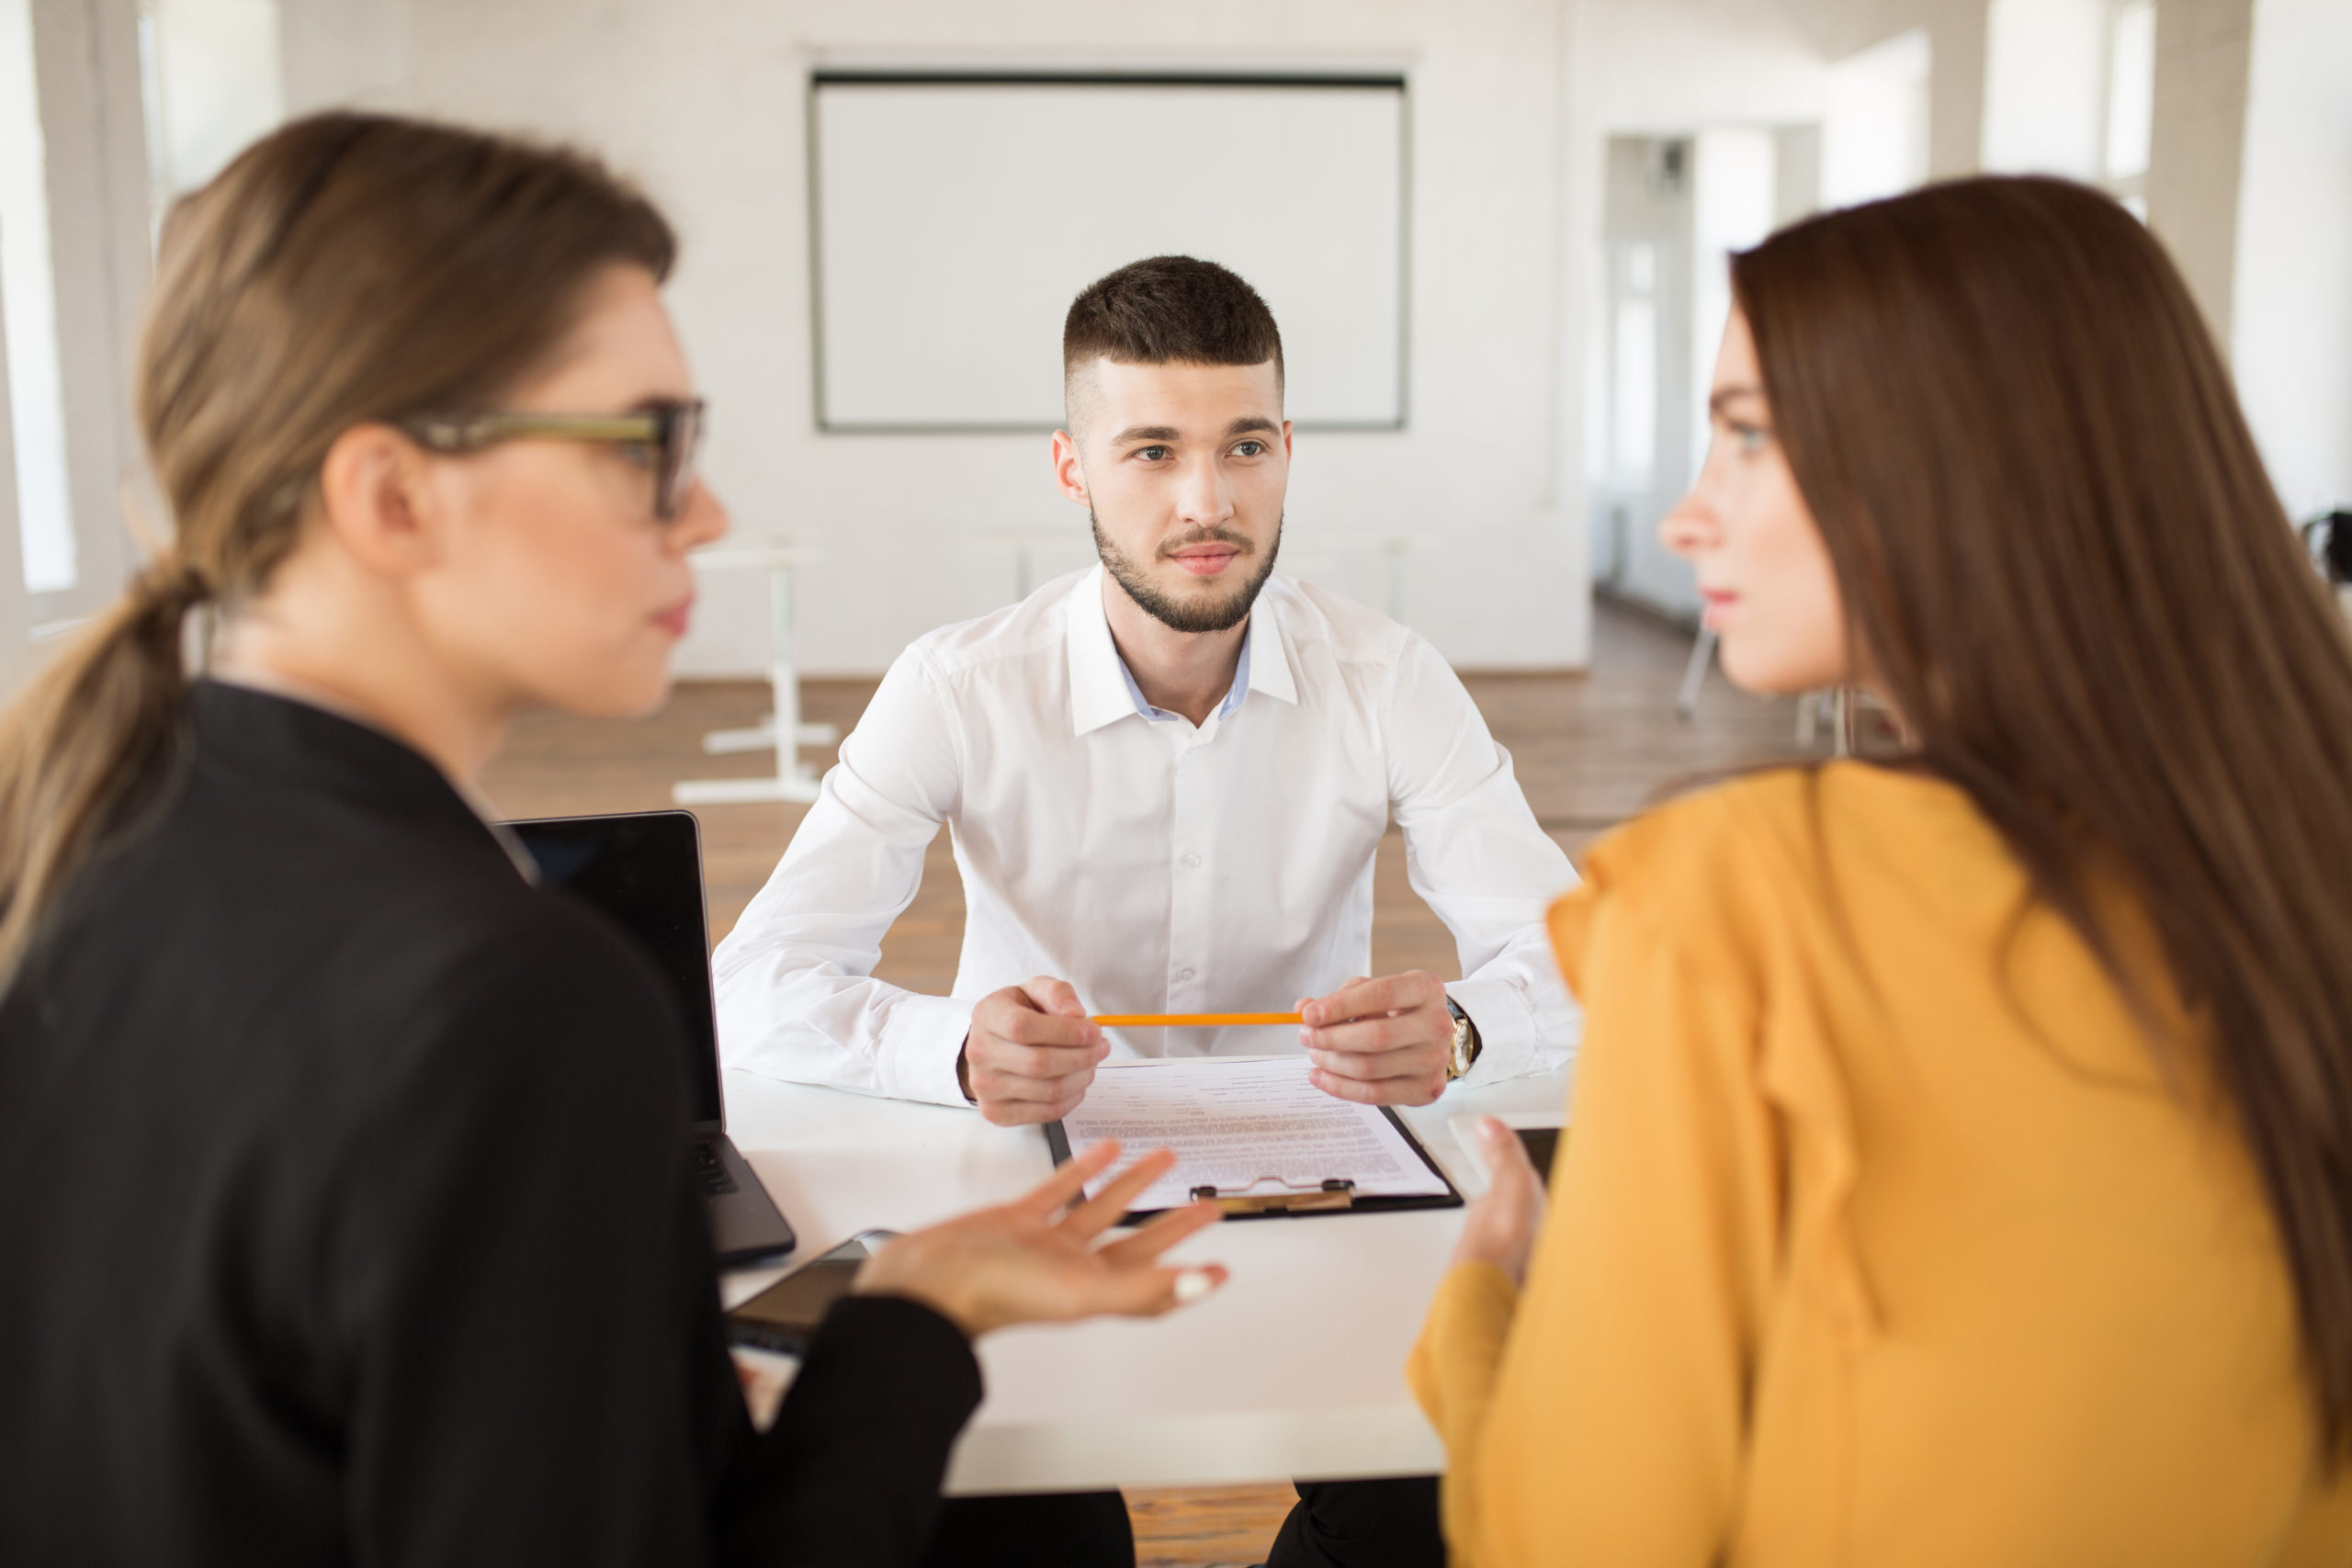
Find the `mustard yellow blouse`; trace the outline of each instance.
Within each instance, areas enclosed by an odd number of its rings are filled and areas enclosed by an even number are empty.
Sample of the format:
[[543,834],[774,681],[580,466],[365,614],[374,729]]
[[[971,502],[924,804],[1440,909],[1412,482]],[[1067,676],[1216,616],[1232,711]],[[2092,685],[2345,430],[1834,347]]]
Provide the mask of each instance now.
[[2352,1563],[2352,1477],[2320,1472],[2286,1265],[2248,1157],[2183,1025],[2168,1078],[2118,990],[2061,919],[2029,898],[2022,873],[1961,792],[1925,779],[1846,762],[1750,778],[1650,813],[1592,850],[1585,885],[1552,912],[1555,949],[1588,1014],[1571,1141],[1555,1169],[1549,1212],[1523,1293],[1491,1266],[1461,1266],[1445,1279],[1408,1371],[1446,1447],[1445,1525],[1458,1568],[1701,1564],[1991,1568]]

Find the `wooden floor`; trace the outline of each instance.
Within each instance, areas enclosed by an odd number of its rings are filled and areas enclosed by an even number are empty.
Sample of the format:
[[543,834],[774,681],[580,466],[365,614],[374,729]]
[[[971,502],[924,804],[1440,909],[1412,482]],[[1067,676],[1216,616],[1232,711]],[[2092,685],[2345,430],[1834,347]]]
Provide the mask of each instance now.
[[[1511,751],[1523,791],[1544,829],[1574,854],[1595,835],[1674,785],[1714,772],[1795,755],[1793,704],[1748,698],[1712,673],[1691,722],[1677,721],[1672,702],[1690,645],[1688,636],[1642,613],[1604,602],[1597,605],[1594,660],[1589,673],[1464,675],[1496,738]],[[770,770],[768,755],[705,756],[698,741],[705,731],[757,723],[768,707],[763,683],[686,682],[660,716],[626,724],[536,716],[522,723],[485,784],[501,811],[517,817],[668,807],[673,782],[688,776],[754,776]],[[1259,1562],[1294,1497],[1288,1485],[1272,1481],[1261,1487],[1129,1492],[1142,1568]],[[806,808],[777,805],[703,807],[701,817],[713,936],[724,935],[773,868]],[[886,939],[877,975],[911,988],[944,994],[952,986],[963,920],[962,890],[944,831],[931,850],[920,895]],[[1423,968],[1451,978],[1460,973],[1447,932],[1407,886],[1401,837],[1393,828],[1381,848],[1375,876],[1374,972]],[[874,690],[874,681],[809,681],[803,685],[804,719],[852,727]],[[803,753],[821,767],[832,760],[829,750]]]

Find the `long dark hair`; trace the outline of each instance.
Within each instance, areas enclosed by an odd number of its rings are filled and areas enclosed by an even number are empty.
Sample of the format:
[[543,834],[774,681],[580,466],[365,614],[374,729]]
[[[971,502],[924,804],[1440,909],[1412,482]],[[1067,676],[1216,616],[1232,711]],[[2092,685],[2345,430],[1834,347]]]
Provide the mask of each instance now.
[[294,547],[330,445],[355,423],[477,407],[524,378],[561,344],[592,278],[616,263],[666,276],[676,250],[670,228],[648,202],[585,156],[442,125],[379,116],[330,113],[292,123],[257,142],[167,217],[139,361],[138,410],[150,460],[172,516],[172,543],[0,716],[0,988],[13,981],[47,911],[175,750],[183,685],[183,619],[198,604],[255,593]]
[[2237,404],[2224,363],[2174,265],[2142,225],[2104,195],[2052,178],[1961,181],[1801,222],[1733,261],[1734,293],[1751,327],[1777,435],[1831,556],[1857,647],[1912,733],[1918,765],[1962,788],[2006,840],[2041,897],[2076,928],[2130,995],[2148,996],[2118,964],[2119,938],[2096,913],[2095,882],[2118,867],[2160,939],[2177,997],[2211,1019],[2215,1063],[2257,1168],[2290,1269],[2324,1454],[2352,1458],[2352,640],[2296,543]]

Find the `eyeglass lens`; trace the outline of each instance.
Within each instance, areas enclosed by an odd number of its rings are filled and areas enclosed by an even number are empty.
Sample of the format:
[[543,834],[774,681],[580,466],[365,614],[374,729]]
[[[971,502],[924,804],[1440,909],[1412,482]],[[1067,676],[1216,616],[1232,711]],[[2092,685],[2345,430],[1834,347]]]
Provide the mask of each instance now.
[[699,449],[704,427],[704,408],[699,402],[679,405],[664,412],[663,469],[656,513],[664,521],[673,520],[680,514],[698,476]]

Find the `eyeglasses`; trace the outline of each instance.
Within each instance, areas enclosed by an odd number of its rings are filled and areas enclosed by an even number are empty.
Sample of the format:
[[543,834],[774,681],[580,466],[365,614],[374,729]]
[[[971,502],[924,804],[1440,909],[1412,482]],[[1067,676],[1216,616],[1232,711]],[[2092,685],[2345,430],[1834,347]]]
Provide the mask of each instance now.
[[696,480],[699,449],[706,425],[706,401],[697,400],[653,401],[640,412],[615,414],[527,412],[504,412],[418,416],[400,423],[400,427],[421,445],[446,455],[471,453],[495,444],[516,439],[556,439],[639,448],[655,475],[654,516],[662,523],[677,519]]

